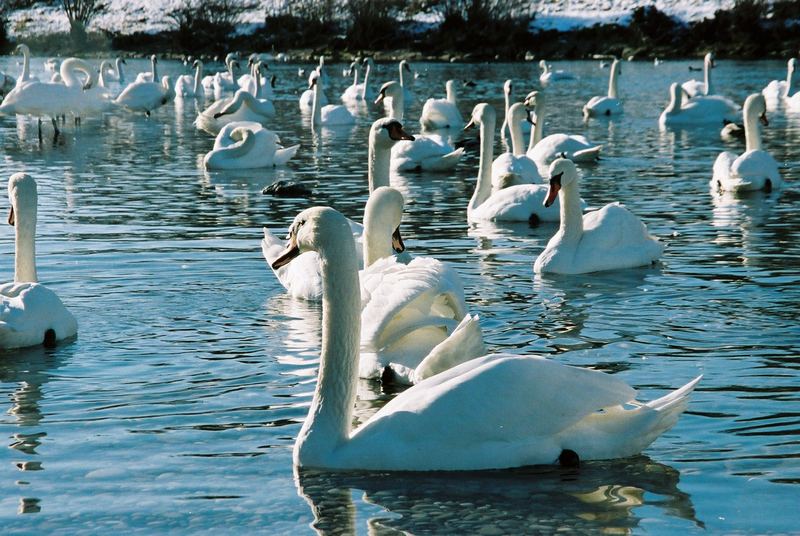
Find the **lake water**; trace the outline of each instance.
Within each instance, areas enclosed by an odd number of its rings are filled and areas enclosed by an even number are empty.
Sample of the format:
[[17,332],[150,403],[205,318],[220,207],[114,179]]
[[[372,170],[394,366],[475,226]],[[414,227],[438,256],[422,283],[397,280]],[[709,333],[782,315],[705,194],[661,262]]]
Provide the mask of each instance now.
[[[364,109],[355,128],[313,135],[297,108],[297,96],[304,84],[295,63],[270,67],[278,76],[275,129],[286,144],[301,143],[299,154],[284,169],[207,174],[199,162],[214,140],[192,126],[196,104],[167,105],[148,117],[121,112],[68,125],[55,145],[48,124],[40,145],[34,120],[0,117],[0,179],[22,170],[35,176],[39,185],[38,265],[41,281],[55,290],[79,321],[79,337],[52,350],[36,349],[0,354],[0,433],[7,448],[0,449],[0,525],[5,533],[180,533],[349,534],[511,534],[565,531],[628,533],[800,533],[797,511],[800,497],[800,117],[771,112],[764,145],[782,165],[786,188],[770,195],[716,197],[707,188],[714,159],[725,147],[741,153],[742,145],[721,143],[717,130],[659,132],[656,119],[666,103],[668,83],[691,78],[686,62],[624,62],[619,82],[626,113],[618,119],[583,122],[579,107],[593,95],[606,93],[608,71],[593,61],[558,63],[579,78],[547,88],[550,106],[545,132],[581,133],[604,145],[602,161],[583,170],[582,196],[594,208],[616,200],[625,203],[668,247],[657,267],[569,277],[533,277],[532,263],[556,229],[554,225],[467,226],[466,209],[477,172],[477,146],[473,142],[455,172],[438,175],[412,173],[392,177],[407,199],[403,231],[408,250],[450,261],[462,276],[471,311],[479,314],[490,350],[545,355],[560,362],[607,371],[632,384],[648,401],[704,373],[685,416],[639,457],[583,464],[579,470],[551,467],[472,474],[338,474],[292,471],[291,449],[313,393],[320,343],[320,306],[287,298],[260,254],[261,226],[284,230],[297,212],[313,204],[329,204],[360,221],[366,196],[367,129],[382,110]],[[501,113],[503,79],[514,78],[516,98],[539,86],[535,64],[417,64],[416,96],[443,95],[446,78],[471,79],[478,85],[462,89],[460,108],[466,119],[475,103],[489,100]],[[785,78],[785,62],[719,62],[714,74],[719,90],[739,102],[774,79]],[[278,179],[298,180],[314,188],[313,200],[268,198],[260,189]],[[392,398],[377,383],[360,382],[357,413],[363,417]],[[13,278],[13,230],[0,231],[0,280]],[[342,65],[331,65],[329,95],[337,96],[351,81],[340,77]],[[396,64],[378,65],[374,88],[397,74]],[[0,58],[0,69],[17,72],[17,58]],[[169,74],[184,70],[180,63],[164,61],[159,66]],[[148,62],[129,59],[128,72],[147,69]],[[43,76],[43,58],[36,58],[31,70]],[[420,102],[411,104],[407,118],[419,117]]]

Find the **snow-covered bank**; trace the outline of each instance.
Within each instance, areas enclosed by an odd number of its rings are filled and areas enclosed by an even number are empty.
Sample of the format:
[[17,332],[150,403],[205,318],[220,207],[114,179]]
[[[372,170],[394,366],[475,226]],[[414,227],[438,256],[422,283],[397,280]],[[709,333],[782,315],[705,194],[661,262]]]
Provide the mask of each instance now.
[[[717,9],[729,9],[735,4],[734,0],[532,0],[536,11],[535,28],[564,30],[591,25],[598,23],[625,22],[635,8],[643,6],[654,6],[661,11],[683,21],[693,21],[712,16]],[[108,9],[93,21],[90,28],[125,34],[140,32],[160,32],[170,28],[171,22],[167,15],[172,10],[183,5],[185,0],[108,0]],[[66,16],[59,7],[36,7],[11,12],[9,34],[14,38],[29,35],[37,35],[60,32],[67,32],[69,28]],[[264,22],[264,10],[260,8],[246,13],[242,18],[242,22],[250,24]]]

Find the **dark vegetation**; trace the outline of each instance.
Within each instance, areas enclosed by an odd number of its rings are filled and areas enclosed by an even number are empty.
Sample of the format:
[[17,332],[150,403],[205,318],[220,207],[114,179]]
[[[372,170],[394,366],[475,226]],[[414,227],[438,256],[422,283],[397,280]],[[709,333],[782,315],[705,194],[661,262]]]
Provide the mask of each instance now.
[[[145,53],[155,50],[163,52],[221,54],[231,49],[267,51],[302,50],[307,56],[324,53],[334,56],[366,52],[389,55],[402,51],[405,55],[447,60],[453,57],[466,60],[523,59],[527,53],[550,58],[586,58],[598,54],[645,58],[692,57],[714,49],[718,57],[759,58],[785,58],[800,53],[800,2],[793,0],[737,0],[732,10],[718,10],[712,18],[685,24],[652,7],[640,7],[632,13],[627,25],[602,24],[567,32],[529,30],[535,18],[535,2],[523,0],[287,0],[265,11],[264,25],[251,33],[238,31],[242,15],[262,8],[260,0],[183,0],[183,4],[165,15],[172,29],[161,33],[87,33],[92,17],[106,7],[100,0],[0,0],[0,49],[9,50],[6,19],[11,10],[40,2],[60,6],[68,13],[72,5],[70,44],[77,50],[124,50]],[[61,35],[24,39],[35,50],[41,53],[64,52]],[[438,24],[422,24],[411,19],[416,12],[433,15]]]

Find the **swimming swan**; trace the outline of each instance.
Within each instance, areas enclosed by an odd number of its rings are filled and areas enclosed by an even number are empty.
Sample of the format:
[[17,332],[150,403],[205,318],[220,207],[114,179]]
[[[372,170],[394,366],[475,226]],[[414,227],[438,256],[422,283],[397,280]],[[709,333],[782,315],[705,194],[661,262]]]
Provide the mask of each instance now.
[[553,71],[550,65],[543,59],[539,61],[539,66],[542,71],[540,75],[539,79],[542,84],[546,84],[553,81],[564,80],[570,80],[574,78],[572,74],[563,70],[559,70]]
[[622,103],[618,97],[617,86],[617,78],[621,73],[621,69],[619,64],[619,60],[615,58],[611,66],[609,79],[608,92],[607,96],[595,96],[591,98],[583,108],[584,117],[608,116],[621,114],[623,110]]
[[[404,131],[399,121],[390,118],[376,120],[370,129],[368,159],[368,180],[370,193],[383,186],[390,186],[390,162],[392,145],[401,140],[414,138]],[[306,252],[296,262],[279,269],[273,269],[275,276],[292,297],[313,301],[321,300],[322,293],[322,275],[317,254],[313,252]],[[267,227],[263,228],[262,252],[265,259],[270,266],[278,257],[283,249],[283,241],[276,237]],[[348,219],[350,227],[358,248],[361,248],[364,229],[361,224]],[[359,259],[363,258],[362,250],[359,250]]]
[[222,169],[242,169],[268,167],[284,165],[296,154],[299,144],[287,148],[281,147],[279,137],[273,132],[266,129],[259,123],[243,121],[228,123],[221,129],[215,140],[214,148],[203,157],[204,168],[211,170]]
[[703,68],[704,78],[703,82],[694,79],[684,82],[681,86],[686,92],[687,97],[692,98],[696,96],[707,95],[714,95],[714,87],[712,86],[711,69],[715,67],[715,60],[713,52],[708,52],[704,57],[704,64]]
[[352,62],[350,69],[350,74],[354,75],[353,84],[347,87],[341,96],[343,102],[351,104],[365,102],[372,100],[373,94],[369,89],[369,78],[374,64],[372,58],[366,58],[362,61],[365,66],[364,82],[358,84],[359,64],[358,60]]
[[192,63],[195,70],[194,76],[188,75],[182,75],[177,78],[175,85],[175,99],[196,98],[205,98],[205,93],[202,87],[203,68],[203,64],[201,60],[197,59]]
[[731,110],[729,106],[722,101],[703,97],[695,97],[684,103],[683,97],[687,94],[678,83],[672,83],[670,87],[670,102],[659,117],[659,124],[662,128],[670,126],[713,126],[724,127],[725,121],[734,122],[738,119],[738,113]]
[[[216,136],[223,127],[232,122],[257,122],[266,128],[275,115],[275,107],[271,101],[257,97],[245,89],[238,89],[233,96],[216,101],[207,108],[198,114],[194,122],[195,127]],[[255,75],[257,82],[261,78],[257,71]]]
[[355,118],[349,110],[344,105],[322,105],[323,84],[322,79],[318,73],[313,72],[310,78],[310,85],[309,89],[313,90],[313,98],[311,120],[312,131],[315,127],[326,126],[347,126],[355,123]]
[[757,93],[747,97],[744,106],[744,124],[746,144],[746,149],[744,153],[738,156],[730,151],[721,152],[713,165],[713,174],[710,184],[713,190],[740,192],[760,190],[770,191],[782,186],[782,181],[778,168],[778,164],[770,154],[762,149],[762,145],[759,122],[768,125],[766,114],[766,103],[763,94]]
[[113,102],[118,105],[126,108],[131,111],[140,112],[144,112],[147,117],[154,110],[170,101],[174,96],[174,90],[172,89],[169,76],[165,75],[160,82],[135,82],[127,86]]
[[[513,91],[513,81],[509,79],[504,82],[505,115],[501,130],[501,138],[510,137],[510,132],[508,128],[509,111],[511,106],[511,102]],[[523,137],[530,134],[532,126],[526,115],[519,123]]]
[[295,442],[292,461],[296,467],[357,470],[483,470],[553,463],[567,450],[584,460],[624,457],[638,453],[675,424],[688,403],[688,397],[700,378],[648,404],[635,401],[636,391],[614,376],[592,370],[567,366],[537,357],[496,354],[473,359],[432,376],[399,394],[357,429],[352,429],[360,349],[361,299],[354,243],[345,217],[328,207],[315,207],[298,214],[291,228],[287,250],[274,262],[275,268],[285,265],[302,252],[315,251],[320,255],[323,273],[323,329],[318,380],[309,411]]
[[536,164],[526,155],[522,131],[520,127],[522,121],[527,122],[528,113],[523,103],[515,103],[509,108],[507,115],[510,119],[510,127],[512,151],[501,154],[492,162],[492,190],[496,191],[517,184],[541,184],[543,179],[539,172]]
[[430,98],[424,103],[420,118],[420,123],[423,130],[434,130],[450,128],[457,129],[462,129],[464,125],[464,121],[457,107],[456,83],[453,79],[446,82],[446,99],[438,99]]
[[545,204],[553,203],[557,195],[561,202],[560,228],[534,262],[534,273],[547,273],[574,274],[629,268],[648,265],[655,261],[662,255],[664,246],[649,234],[642,221],[619,203],[611,203],[598,210],[582,215],[579,193],[579,175],[574,163],[568,159],[560,158],[552,163],[549,170],[550,189]]
[[8,190],[11,207],[8,221],[15,227],[15,272],[14,281],[0,286],[0,349],[18,348],[43,344],[50,347],[60,340],[74,336],[77,332],[77,322],[55,293],[43,285],[39,284],[35,264],[35,232],[37,213],[37,187],[34,178],[24,173],[16,173],[9,178]]
[[544,122],[545,101],[544,94],[538,91],[530,92],[524,101],[525,106],[534,113],[533,128],[527,152],[527,156],[536,163],[542,175],[553,160],[562,155],[576,162],[590,162],[598,159],[603,145],[597,145],[590,143],[583,135],[570,135],[559,133],[542,137]]
[[768,111],[776,108],[782,103],[784,99],[791,97],[794,93],[793,79],[797,61],[795,58],[790,58],[787,64],[787,76],[785,80],[772,80],[766,87],[762,89],[762,93],[765,97]]
[[[400,171],[407,171],[418,170],[440,172],[452,170],[458,163],[464,152],[463,148],[457,149],[448,143],[443,136],[436,134],[417,135],[416,137],[395,143],[391,151],[391,168]],[[389,108],[389,116],[402,121],[404,113],[404,90],[395,80],[386,83],[381,87],[375,103],[379,104],[388,99],[390,103]]]
[[480,155],[478,176],[476,186],[467,208],[467,218],[469,222],[486,221],[524,222],[537,223],[541,221],[557,222],[559,218],[559,208],[555,206],[547,207],[543,205],[548,189],[545,184],[521,184],[508,187],[492,192],[492,166],[496,119],[495,110],[488,103],[479,103],[473,110],[470,122],[466,125],[465,130],[477,125],[480,127]]

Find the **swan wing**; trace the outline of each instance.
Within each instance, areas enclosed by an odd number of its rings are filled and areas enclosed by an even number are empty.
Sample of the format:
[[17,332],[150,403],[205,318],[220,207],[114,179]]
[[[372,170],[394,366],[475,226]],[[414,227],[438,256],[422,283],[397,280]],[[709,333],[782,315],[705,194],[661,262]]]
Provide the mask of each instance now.
[[576,256],[584,259],[594,271],[642,266],[648,265],[660,257],[664,248],[663,244],[649,234],[645,225],[640,219],[619,203],[611,203],[599,210],[586,214],[583,221],[584,231]]
[[439,135],[421,135],[415,137],[415,141],[405,140],[395,143],[391,150],[391,160],[393,169],[404,171],[420,169],[435,171],[446,171],[452,169],[457,164],[464,152],[463,148],[456,149],[448,143]]
[[282,148],[276,149],[274,156],[273,164],[277,166],[284,165],[292,158],[294,157],[300,146],[300,144],[297,144],[286,148]]
[[420,118],[420,124],[424,130],[434,130],[448,128],[458,129],[464,127],[464,122],[458,109],[455,105],[446,99],[429,99],[425,102]]
[[18,348],[42,344],[45,338],[45,333],[49,330],[55,331],[55,340],[60,340],[74,336],[77,332],[77,321],[54,292],[43,285],[36,283],[8,283],[0,286],[0,348]]
[[321,120],[324,125],[347,125],[355,123],[355,119],[351,112],[344,106],[340,105],[324,105],[321,110]]
[[730,168],[730,176],[732,182],[725,186],[735,190],[760,190],[765,188],[768,179],[772,188],[780,187],[782,182],[777,163],[768,152],[761,150],[751,150],[744,153],[734,160]]

